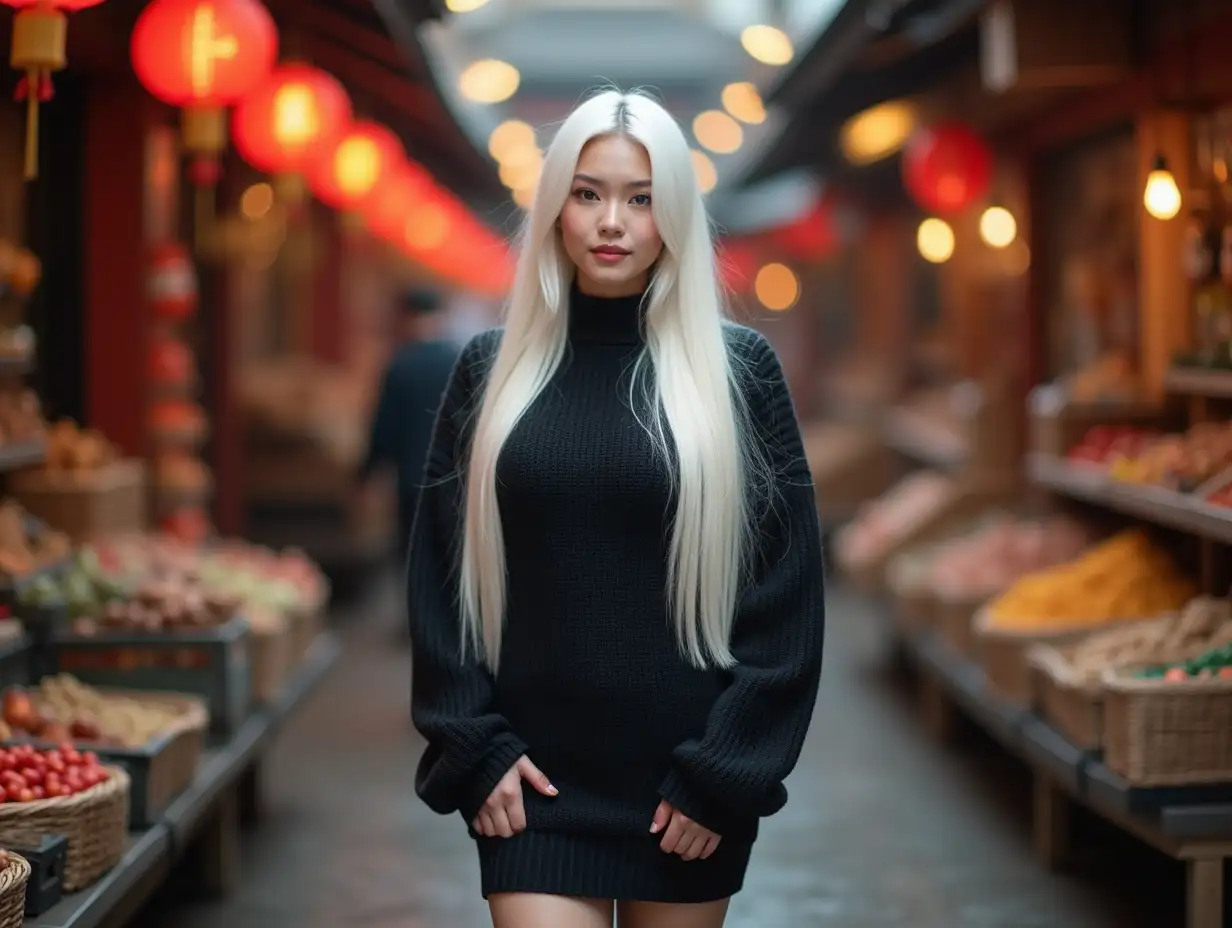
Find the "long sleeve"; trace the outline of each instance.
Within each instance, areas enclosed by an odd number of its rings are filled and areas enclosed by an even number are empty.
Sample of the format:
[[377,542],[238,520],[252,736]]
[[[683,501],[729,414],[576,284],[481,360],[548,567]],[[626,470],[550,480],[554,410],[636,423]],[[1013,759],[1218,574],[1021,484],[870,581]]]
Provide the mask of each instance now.
[[787,802],[783,782],[798,760],[812,715],[820,680],[825,623],[823,550],[814,490],[788,388],[776,355],[764,338],[745,329],[743,350],[752,384],[748,391],[751,423],[764,445],[774,479],[769,498],[759,508],[758,541],[729,642],[736,662],[699,738],[682,743],[673,753],[671,768],[659,791],[678,810],[721,835],[735,835],[755,827],[757,818],[774,814]]
[[465,433],[473,416],[480,375],[492,349],[492,334],[486,333],[471,340],[455,366],[437,416],[409,547],[408,576],[408,604],[412,642],[412,716],[414,725],[429,743],[417,769],[416,792],[430,808],[442,815],[460,811],[468,824],[501,778],[524,752],[527,746],[511,732],[506,719],[493,710],[493,683],[490,673],[469,655],[462,659],[455,552],[460,548],[462,490],[461,467]]

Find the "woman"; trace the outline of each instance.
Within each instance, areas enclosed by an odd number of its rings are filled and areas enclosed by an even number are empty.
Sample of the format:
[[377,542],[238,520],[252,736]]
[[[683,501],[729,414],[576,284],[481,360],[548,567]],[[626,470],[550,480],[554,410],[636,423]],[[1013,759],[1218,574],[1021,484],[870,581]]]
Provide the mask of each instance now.
[[787,801],[782,781],[795,764],[808,726],[820,676],[824,618],[820,531],[797,423],[776,355],[760,334],[723,321],[708,226],[685,138],[669,114],[648,97],[607,91],[585,102],[563,123],[545,156],[536,202],[527,219],[504,329],[479,335],[465,348],[441,405],[412,541],[408,593],[413,629],[413,715],[428,744],[417,773],[417,793],[438,813],[460,811],[478,844],[483,888],[496,928],[610,928],[616,911],[624,928],[718,928],[730,897],[740,889],[760,819]]

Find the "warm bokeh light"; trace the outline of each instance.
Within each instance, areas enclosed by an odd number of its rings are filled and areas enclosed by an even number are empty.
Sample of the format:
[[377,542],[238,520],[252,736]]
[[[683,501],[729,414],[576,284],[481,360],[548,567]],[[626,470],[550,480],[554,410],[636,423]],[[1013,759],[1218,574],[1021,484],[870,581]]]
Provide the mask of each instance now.
[[693,148],[690,152],[697,181],[701,193],[705,194],[710,192],[717,185],[717,170],[712,160],[704,153]]
[[773,26],[762,24],[747,26],[741,33],[741,43],[748,54],[756,60],[765,64],[776,66],[784,65],[791,61],[794,53],[791,41],[785,32]]
[[734,82],[725,86],[721,93],[721,100],[724,107],[731,116],[747,124],[761,124],[766,117],[763,101],[757,88],[752,82]]
[[722,154],[729,154],[738,150],[743,141],[743,131],[739,123],[728,114],[717,110],[708,110],[697,115],[693,122],[693,131],[699,143],[710,151]]
[[243,216],[250,220],[257,220],[266,217],[273,207],[275,199],[274,191],[271,185],[267,183],[257,183],[247,188],[241,196],[240,203],[240,210]]
[[778,312],[789,310],[796,302],[800,294],[800,287],[798,279],[792,270],[782,263],[772,263],[764,266],[757,272],[754,283],[754,291],[759,302],[767,309]]
[[446,8],[453,13],[463,13],[472,12],[481,8],[487,4],[489,0],[446,0]]
[[989,246],[997,248],[1004,248],[1010,245],[1015,239],[1017,235],[1017,226],[1015,218],[1008,209],[998,206],[993,206],[985,210],[981,217],[979,226],[981,237]]
[[491,156],[499,162],[507,161],[517,152],[535,148],[536,134],[532,126],[520,120],[511,119],[503,122],[494,128],[488,138],[488,149]]
[[488,104],[500,103],[512,97],[517,90],[520,83],[520,75],[516,68],[506,62],[494,59],[481,59],[470,64],[461,74],[459,80],[459,90],[464,97],[472,102]]
[[951,226],[940,218],[932,217],[926,219],[920,224],[917,234],[917,244],[920,255],[930,262],[940,264],[949,260],[955,250],[955,238]]
[[536,190],[535,185],[517,189],[512,191],[512,196],[514,203],[524,210],[529,210],[532,208]]
[[500,165],[499,176],[502,183],[511,190],[521,189],[529,186],[533,187],[537,182],[542,168],[542,157],[537,151],[533,150],[531,155],[504,162]]
[[918,118],[916,109],[911,103],[904,101],[887,101],[857,114],[845,123],[840,132],[840,145],[845,158],[853,164],[869,164],[889,156],[901,149],[916,127]]
[[1150,215],[1161,220],[1170,220],[1179,213],[1182,205],[1182,196],[1174,177],[1163,160],[1158,158],[1153,170],[1149,173],[1143,197],[1144,205]]

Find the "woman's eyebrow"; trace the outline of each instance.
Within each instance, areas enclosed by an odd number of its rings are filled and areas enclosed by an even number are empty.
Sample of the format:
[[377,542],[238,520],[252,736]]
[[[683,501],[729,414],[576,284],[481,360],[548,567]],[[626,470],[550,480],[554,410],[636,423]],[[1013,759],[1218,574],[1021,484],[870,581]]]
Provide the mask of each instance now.
[[[578,173],[574,175],[574,180],[584,182],[603,187],[609,186],[608,182],[583,173]],[[652,181],[648,179],[632,181],[624,186],[642,188],[652,186]]]

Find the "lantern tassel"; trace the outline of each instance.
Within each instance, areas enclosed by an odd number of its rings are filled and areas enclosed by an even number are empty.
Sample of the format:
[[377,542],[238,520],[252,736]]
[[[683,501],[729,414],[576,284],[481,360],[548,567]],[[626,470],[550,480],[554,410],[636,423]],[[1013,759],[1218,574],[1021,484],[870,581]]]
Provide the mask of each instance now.
[[26,180],[36,179],[38,172],[39,148],[39,108],[41,103],[51,99],[54,91],[49,72],[45,72],[39,69],[30,69],[25,76],[20,79],[14,96],[17,101],[25,101],[27,105],[27,118],[24,175]]

